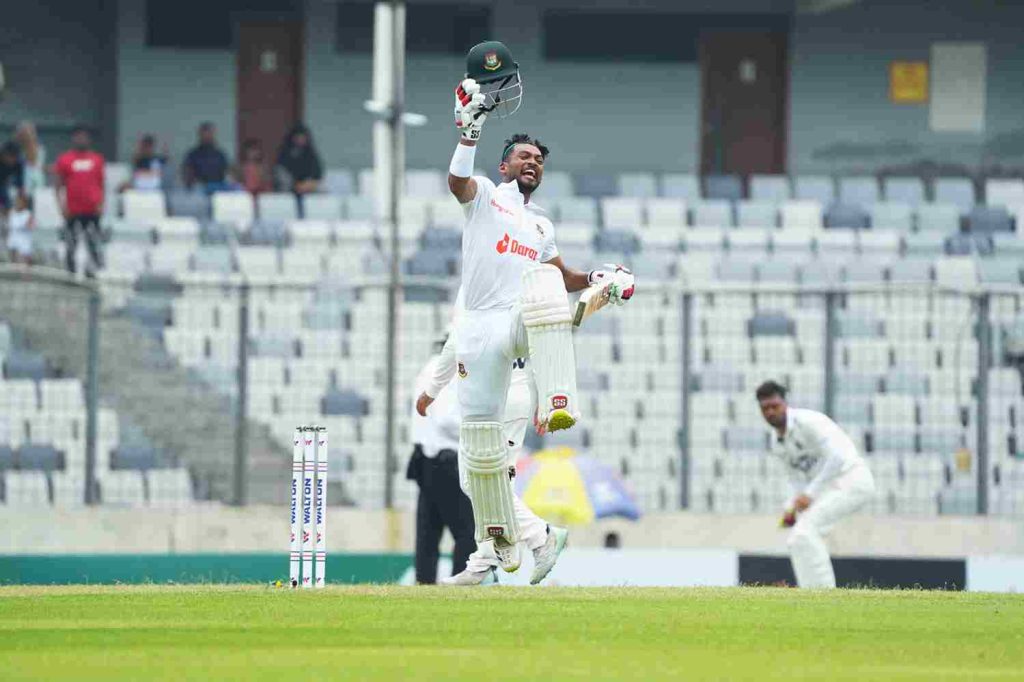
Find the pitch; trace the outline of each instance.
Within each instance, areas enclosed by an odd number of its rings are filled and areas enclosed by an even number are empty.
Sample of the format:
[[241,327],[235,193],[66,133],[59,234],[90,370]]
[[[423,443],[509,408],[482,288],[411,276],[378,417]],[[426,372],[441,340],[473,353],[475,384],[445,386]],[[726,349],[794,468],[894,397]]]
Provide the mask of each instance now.
[[497,680],[621,680],[692,679],[747,680],[783,679],[848,680],[1021,679],[1024,674],[1024,596],[946,592],[843,590],[817,593],[777,588],[691,589],[598,588],[578,589],[335,587],[313,592],[254,586],[143,586],[139,587],[0,587],[0,679],[13,680],[336,680],[478,679]]

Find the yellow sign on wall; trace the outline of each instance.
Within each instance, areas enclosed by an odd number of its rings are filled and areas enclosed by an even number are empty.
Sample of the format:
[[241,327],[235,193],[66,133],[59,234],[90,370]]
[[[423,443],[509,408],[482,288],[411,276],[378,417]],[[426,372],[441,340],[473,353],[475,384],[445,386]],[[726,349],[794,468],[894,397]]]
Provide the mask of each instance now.
[[924,61],[894,61],[890,63],[889,78],[889,94],[891,102],[901,104],[910,104],[927,103],[929,95],[929,74],[928,63]]

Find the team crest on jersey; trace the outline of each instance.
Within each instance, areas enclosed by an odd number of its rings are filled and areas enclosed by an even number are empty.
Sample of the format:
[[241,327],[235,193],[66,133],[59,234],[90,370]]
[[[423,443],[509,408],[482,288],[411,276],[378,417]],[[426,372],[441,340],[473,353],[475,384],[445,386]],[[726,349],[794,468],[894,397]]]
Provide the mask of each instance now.
[[457,368],[458,376],[461,378],[466,378],[468,374],[467,370],[462,362],[457,362]]
[[542,239],[545,237],[545,233],[541,225],[540,224],[536,224],[536,228],[539,235]]
[[485,70],[491,71],[495,71],[502,66],[502,62],[498,57],[497,52],[487,52],[484,58],[484,62],[483,66]]

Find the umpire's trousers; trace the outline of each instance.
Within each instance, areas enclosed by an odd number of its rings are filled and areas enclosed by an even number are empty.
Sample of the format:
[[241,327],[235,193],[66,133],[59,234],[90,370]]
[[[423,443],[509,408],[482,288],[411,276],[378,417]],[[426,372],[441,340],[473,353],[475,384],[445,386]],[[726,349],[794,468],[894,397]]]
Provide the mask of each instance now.
[[436,584],[440,541],[444,527],[448,527],[455,541],[452,562],[452,575],[462,572],[465,568],[467,559],[476,546],[474,520],[471,502],[460,487],[456,450],[441,450],[435,458],[425,457],[417,445],[409,465],[407,477],[417,481],[420,490],[417,507],[415,568],[417,584]]
[[79,232],[83,233],[92,264],[86,272],[94,273],[103,267],[102,240],[102,233],[100,227],[100,219],[98,215],[91,214],[89,215],[73,215],[67,219],[64,232],[66,266],[69,272],[74,273],[76,269],[76,255]]

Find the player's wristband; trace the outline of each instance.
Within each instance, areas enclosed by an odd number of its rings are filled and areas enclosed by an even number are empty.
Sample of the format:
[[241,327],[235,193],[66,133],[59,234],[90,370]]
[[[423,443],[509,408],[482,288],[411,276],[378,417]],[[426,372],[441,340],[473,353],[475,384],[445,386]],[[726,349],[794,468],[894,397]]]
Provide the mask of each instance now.
[[476,145],[470,146],[459,143],[457,146],[452,158],[449,169],[450,174],[455,177],[466,178],[472,177],[474,168]]

